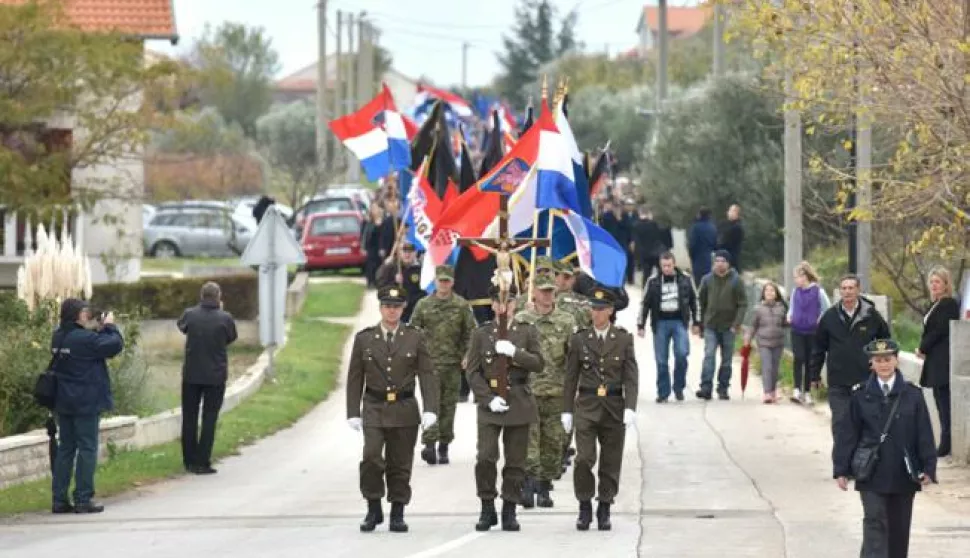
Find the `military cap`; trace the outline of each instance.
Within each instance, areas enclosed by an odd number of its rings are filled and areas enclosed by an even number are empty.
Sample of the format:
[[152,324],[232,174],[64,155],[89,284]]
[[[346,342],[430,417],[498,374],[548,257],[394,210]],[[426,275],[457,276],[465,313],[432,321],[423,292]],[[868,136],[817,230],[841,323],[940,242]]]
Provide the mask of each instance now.
[[878,339],[872,341],[865,346],[864,350],[869,357],[879,356],[898,355],[900,348],[897,342],[891,339]]
[[413,242],[407,240],[403,241],[402,240],[401,249],[404,251],[415,251],[415,246]]
[[601,287],[597,287],[592,290],[589,299],[591,306],[600,308],[613,306],[615,302],[615,296],[613,292],[607,289]]
[[[489,295],[492,300],[496,301],[500,300],[500,289],[498,285],[492,284],[489,289]],[[512,285],[507,293],[507,297],[511,299],[515,298],[516,294],[516,289],[515,285]]]
[[454,271],[452,266],[445,264],[436,266],[435,273],[436,279],[441,280],[445,280],[454,281]]
[[381,304],[390,305],[402,305],[406,303],[405,290],[399,285],[391,284],[381,287],[378,291],[378,298]]
[[568,261],[557,261],[557,272],[560,274],[571,276],[575,274],[574,266]]
[[536,272],[543,271],[550,271],[555,270],[556,266],[551,258],[547,256],[538,256],[536,259],[536,263],[535,268]]
[[547,275],[538,275],[535,279],[534,285],[536,289],[541,290],[551,290],[556,289],[556,285],[552,278]]

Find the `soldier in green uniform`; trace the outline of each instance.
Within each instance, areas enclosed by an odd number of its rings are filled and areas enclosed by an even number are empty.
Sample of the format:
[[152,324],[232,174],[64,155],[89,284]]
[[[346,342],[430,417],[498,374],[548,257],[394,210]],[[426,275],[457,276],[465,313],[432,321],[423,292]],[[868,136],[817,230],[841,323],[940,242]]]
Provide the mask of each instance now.
[[[473,332],[468,355],[467,376],[478,407],[478,436],[475,472],[477,492],[481,502],[481,514],[475,530],[486,531],[499,522],[494,501],[498,494],[496,487],[500,434],[503,442],[504,466],[502,470],[501,496],[503,500],[501,516],[502,530],[517,531],[521,528],[516,518],[516,507],[519,501],[525,474],[530,425],[538,420],[536,402],[529,384],[529,373],[539,373],[543,368],[538,330],[530,324],[513,323],[515,302],[512,290],[505,302],[501,302],[499,289],[493,286],[490,293],[496,317],[504,313],[509,323],[507,339],[499,339],[497,322],[486,323]],[[499,359],[508,357],[508,400],[496,394],[499,387]]]
[[[363,458],[360,464],[360,490],[368,505],[368,512],[359,529],[368,533],[384,520],[380,501],[385,493],[385,480],[388,501],[392,503],[389,528],[391,532],[406,532],[408,527],[404,520],[404,508],[411,499],[410,479],[419,424],[426,430],[436,422],[439,392],[424,334],[419,329],[403,324],[401,318],[406,300],[406,293],[399,285],[387,285],[378,289],[382,322],[358,332],[354,340],[347,378],[347,420],[350,427],[364,434]],[[415,380],[419,378],[424,411],[422,415],[414,395]]]
[[535,325],[540,335],[540,348],[544,364],[543,371],[530,377],[532,390],[537,402],[539,421],[531,426],[527,461],[528,473],[523,488],[522,503],[525,508],[531,508],[536,504],[540,507],[553,507],[553,502],[549,493],[552,487],[552,480],[561,477],[563,441],[563,431],[561,426],[562,402],[566,356],[569,339],[576,330],[575,320],[571,314],[556,307],[554,298],[555,284],[548,275],[539,275],[535,281],[535,310],[525,310],[516,314],[516,322]]
[[440,387],[439,408],[439,421],[435,426],[424,431],[422,441],[425,446],[421,453],[422,459],[431,465],[449,463],[448,447],[454,438],[454,420],[459,391],[462,359],[467,349],[471,335],[476,326],[470,304],[462,297],[453,292],[454,280],[454,269],[448,265],[441,265],[436,267],[436,290],[434,294],[418,301],[409,323],[425,332]]
[[567,262],[558,262],[556,278],[557,291],[556,306],[572,314],[576,320],[579,329],[590,327],[591,321],[588,299],[574,290],[575,282],[575,272],[573,266]]
[[[536,256],[535,270],[536,278],[540,276],[553,276],[556,267],[554,262],[549,256]],[[527,297],[523,296],[524,297],[519,297],[516,308],[516,312],[518,312],[526,309],[530,309],[528,299]],[[528,285],[530,280],[526,277],[524,284]]]
[[[575,415],[575,433],[577,452],[574,468],[574,490],[581,507],[576,525],[578,530],[588,530],[592,519],[591,501],[598,488],[598,507],[596,513],[599,530],[610,530],[610,507],[618,490],[626,428],[634,424],[638,393],[638,368],[635,358],[632,334],[620,327],[612,324],[610,318],[614,310],[614,294],[609,290],[598,287],[593,289],[590,301],[592,308],[592,327],[578,332],[571,338],[567,360],[564,401],[563,426],[566,431],[572,431]],[[598,484],[591,470],[597,461],[597,442],[599,446]]]

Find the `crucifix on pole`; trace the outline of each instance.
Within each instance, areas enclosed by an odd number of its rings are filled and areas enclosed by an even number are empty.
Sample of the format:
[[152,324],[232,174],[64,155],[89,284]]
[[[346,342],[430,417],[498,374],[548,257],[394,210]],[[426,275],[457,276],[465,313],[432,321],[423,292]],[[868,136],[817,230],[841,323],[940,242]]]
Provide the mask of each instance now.
[[[458,238],[458,244],[464,247],[477,246],[495,254],[497,265],[493,281],[499,288],[500,294],[499,299],[504,311],[497,313],[498,340],[508,340],[508,317],[504,307],[508,301],[508,295],[513,281],[511,262],[512,254],[530,248],[547,247],[550,243],[548,239],[522,239],[510,237],[508,227],[509,215],[508,202],[509,194],[504,191],[500,194],[500,202],[498,216],[498,236],[494,238]],[[498,355],[498,377],[497,395],[507,400],[510,386],[508,372],[510,358],[504,355]]]

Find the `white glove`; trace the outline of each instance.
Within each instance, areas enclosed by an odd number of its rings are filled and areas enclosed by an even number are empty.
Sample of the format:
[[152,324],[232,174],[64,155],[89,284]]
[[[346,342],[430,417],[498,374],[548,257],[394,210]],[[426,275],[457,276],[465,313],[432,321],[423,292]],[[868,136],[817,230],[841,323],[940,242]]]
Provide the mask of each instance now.
[[361,431],[362,427],[362,419],[359,417],[347,418],[347,423],[350,428],[356,431]]
[[572,432],[573,420],[573,413],[561,413],[561,422],[564,429],[566,433]]
[[426,430],[432,426],[437,422],[437,414],[429,412],[422,413],[422,429]]
[[514,344],[507,340],[496,340],[495,350],[500,354],[505,355],[513,358],[516,351],[516,348]]
[[502,413],[508,411],[509,407],[507,403],[503,398],[499,396],[495,396],[489,403],[489,409],[493,412],[498,413]]
[[623,422],[626,427],[632,426],[635,422],[636,415],[634,411],[630,409],[624,409],[624,415]]

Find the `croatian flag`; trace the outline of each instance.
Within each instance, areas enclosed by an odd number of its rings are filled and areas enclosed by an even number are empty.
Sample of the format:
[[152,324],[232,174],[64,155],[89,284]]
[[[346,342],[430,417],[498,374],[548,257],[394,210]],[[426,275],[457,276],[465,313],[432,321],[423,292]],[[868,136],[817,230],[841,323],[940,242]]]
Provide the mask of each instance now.
[[572,211],[566,211],[562,215],[575,240],[577,257],[582,270],[599,282],[610,287],[622,287],[624,283],[625,272],[627,264],[627,254],[613,236],[587,218]]
[[337,138],[354,153],[359,160],[369,180],[377,181],[396,169],[406,169],[410,167],[410,149],[407,131],[402,115],[397,111],[392,95],[385,84],[379,94],[355,113],[330,121],[329,126]]
[[579,149],[564,110],[564,103],[560,103],[557,108],[556,125],[563,139],[565,146],[569,153],[572,164],[579,211],[583,217],[591,218],[593,214],[588,181],[583,164],[584,157]]
[[436,88],[423,84],[419,84],[417,88],[418,92],[414,101],[415,106],[420,107],[432,104],[434,100],[440,100],[446,103],[455,114],[459,117],[467,119],[472,117],[474,112],[469,102],[457,95],[445,90]]

